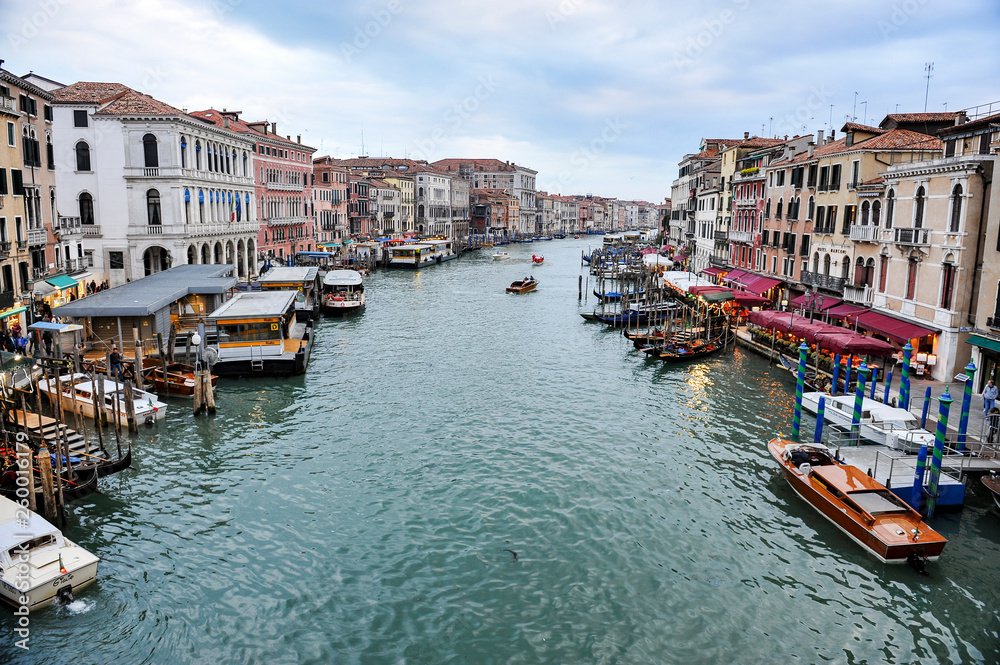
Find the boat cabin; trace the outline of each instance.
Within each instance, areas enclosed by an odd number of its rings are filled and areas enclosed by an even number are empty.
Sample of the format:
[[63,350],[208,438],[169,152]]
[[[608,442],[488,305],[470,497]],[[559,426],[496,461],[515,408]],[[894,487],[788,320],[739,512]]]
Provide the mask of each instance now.
[[311,319],[302,323],[297,318],[296,299],[299,291],[261,291],[239,293],[210,314],[207,319],[215,325],[215,344],[213,348],[217,351],[217,361],[211,365],[213,373],[219,375],[249,375],[259,373],[274,375],[296,374],[304,371],[311,339],[312,326]]
[[319,307],[317,296],[320,284],[318,276],[319,268],[315,266],[275,266],[258,278],[254,285],[262,291],[297,291],[296,302],[296,314],[300,322],[314,317]]

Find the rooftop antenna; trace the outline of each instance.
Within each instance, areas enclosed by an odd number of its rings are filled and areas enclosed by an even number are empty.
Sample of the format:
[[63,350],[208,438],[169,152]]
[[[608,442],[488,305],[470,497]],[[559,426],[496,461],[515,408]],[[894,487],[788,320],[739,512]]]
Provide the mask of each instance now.
[[925,101],[924,112],[927,113],[927,108],[929,92],[929,83],[932,76],[934,62],[929,62],[925,64],[925,76],[927,80],[925,92]]
[[867,101],[863,101],[862,104],[864,107],[864,120],[863,124],[867,125]]
[[769,129],[768,133],[773,137],[773,117],[769,117]]
[[900,104],[897,103],[895,106],[895,112],[893,113],[898,113],[898,111]]
[[851,118],[851,122],[857,121],[856,120],[856,110],[858,94],[859,94],[856,90],[854,93],[854,106],[852,110]]
[[364,140],[363,127],[362,125],[361,132],[361,155],[366,155],[364,143]]
[[947,108],[948,102],[944,102],[944,111],[947,112]]
[[830,104],[829,125],[830,128],[832,128],[832,117],[834,105]]

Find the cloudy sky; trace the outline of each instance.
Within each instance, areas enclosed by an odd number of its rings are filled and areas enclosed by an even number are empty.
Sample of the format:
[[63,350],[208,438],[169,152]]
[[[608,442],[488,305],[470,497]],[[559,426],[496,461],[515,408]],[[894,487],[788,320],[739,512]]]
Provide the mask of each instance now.
[[277,3],[263,0],[0,0],[0,57],[16,75],[33,71],[59,81],[119,81],[178,107],[196,111],[210,106],[244,111],[244,118],[277,121],[280,133],[298,135],[321,154],[348,157],[360,154],[439,159],[449,157],[498,157],[537,169],[539,189],[661,201],[669,192],[679,158],[696,150],[701,137],[796,134],[841,127],[849,116],[875,124],[888,112],[925,110],[925,63],[934,62],[927,110],[955,110],[1000,100],[1000,65],[995,37],[1000,33],[1000,4],[996,0],[787,2],[767,0],[687,0],[681,3],[640,0],[390,0]]

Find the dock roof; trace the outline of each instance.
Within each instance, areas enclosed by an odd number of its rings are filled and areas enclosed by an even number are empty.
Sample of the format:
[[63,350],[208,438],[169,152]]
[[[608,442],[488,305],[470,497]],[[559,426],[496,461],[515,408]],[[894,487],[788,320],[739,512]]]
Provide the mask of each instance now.
[[208,264],[184,264],[113,288],[98,292],[54,308],[53,315],[57,317],[83,317],[148,316],[190,294],[223,294],[236,285],[239,279],[234,276],[235,266],[227,264],[216,265]]
[[303,283],[315,281],[318,273],[318,267],[312,266],[274,266],[257,280],[257,283],[263,285],[271,284],[298,283]]
[[285,313],[298,295],[298,291],[282,290],[278,291],[243,292],[239,293],[208,315],[208,319],[226,319],[256,317],[276,317]]

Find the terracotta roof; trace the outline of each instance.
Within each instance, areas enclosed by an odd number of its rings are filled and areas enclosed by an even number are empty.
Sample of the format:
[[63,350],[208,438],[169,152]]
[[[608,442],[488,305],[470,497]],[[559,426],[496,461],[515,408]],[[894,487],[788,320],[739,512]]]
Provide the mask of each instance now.
[[970,121],[959,125],[940,130],[939,134],[946,135],[956,133],[963,133],[969,130],[983,127],[995,123],[1000,123],[1000,113]]
[[[202,111],[191,112],[189,115],[222,128],[239,133],[250,134],[257,138],[265,138],[285,144],[292,148],[306,152],[314,152],[315,148],[302,144],[275,133],[262,133],[249,125],[254,124],[268,125],[263,121],[256,123],[249,123],[239,118],[238,112],[222,111],[212,108]],[[229,117],[229,128],[225,126],[225,117]]]
[[883,176],[879,175],[880,176],[862,182],[861,185],[879,185],[884,184],[885,180]]
[[77,103],[100,104],[108,101],[126,91],[131,89],[121,83],[102,82],[78,82],[52,92],[55,103]]
[[877,150],[896,150],[900,149],[911,150],[943,150],[943,144],[939,139],[913,131],[900,129],[894,129],[855,144],[854,148]]
[[786,142],[784,139],[760,137],[754,136],[740,142],[739,147],[753,148],[766,147],[772,147],[784,144]]
[[96,112],[95,115],[132,115],[155,116],[180,116],[185,115],[183,111],[151,97],[128,88],[117,96],[109,103]]
[[431,165],[448,171],[458,171],[464,166],[472,166],[473,170],[478,171],[498,171],[513,172],[517,170],[517,165],[497,159],[490,158],[484,159],[472,159],[450,158],[436,161]]
[[959,112],[931,112],[929,113],[898,113],[888,114],[882,122],[885,123],[886,120],[891,120],[900,123],[925,122],[934,122],[953,121],[958,116]]
[[703,151],[692,156],[690,159],[707,159],[718,158],[719,151],[715,149],[710,148]]
[[884,132],[886,130],[876,127],[865,125],[860,123],[848,122],[841,129],[842,132],[857,131],[867,132],[877,134]]

